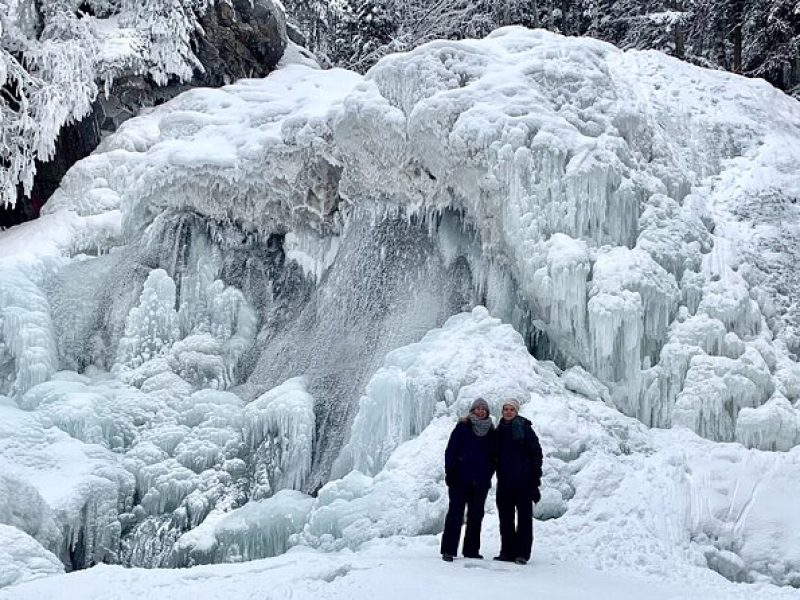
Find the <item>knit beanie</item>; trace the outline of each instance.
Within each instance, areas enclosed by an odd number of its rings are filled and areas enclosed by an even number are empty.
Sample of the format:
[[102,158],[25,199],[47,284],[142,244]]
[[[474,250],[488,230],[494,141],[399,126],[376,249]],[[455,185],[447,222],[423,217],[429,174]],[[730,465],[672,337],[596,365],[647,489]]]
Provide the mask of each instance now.
[[470,413],[472,413],[478,408],[483,408],[488,414],[490,411],[487,401],[480,397],[477,397],[473,402],[470,407]]
[[515,399],[511,398],[509,399],[503,400],[502,404],[503,406],[508,405],[510,405],[514,407],[517,413],[519,413],[520,407],[520,402]]

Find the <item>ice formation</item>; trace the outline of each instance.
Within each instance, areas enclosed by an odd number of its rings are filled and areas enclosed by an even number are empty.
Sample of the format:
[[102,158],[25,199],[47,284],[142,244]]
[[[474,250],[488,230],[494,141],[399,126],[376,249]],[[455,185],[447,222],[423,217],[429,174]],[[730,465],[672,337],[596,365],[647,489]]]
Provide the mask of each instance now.
[[43,547],[34,539],[16,527],[0,524],[0,540],[2,540],[2,549],[0,549],[0,588],[34,579],[64,572],[64,567],[57,557]]
[[118,558],[121,530],[119,515],[130,508],[134,488],[132,475],[122,468],[117,455],[99,445],[82,443],[55,427],[46,427],[35,416],[21,411],[10,401],[0,397],[0,471],[4,477],[4,483],[13,493],[3,494],[4,523],[17,527],[38,541],[70,568],[80,568],[106,560],[114,563]]
[[11,392],[23,393],[35,385],[48,380],[57,369],[58,365],[57,350],[49,308],[46,298],[38,286],[17,269],[9,268],[0,272],[0,300],[3,336],[0,345],[0,392],[7,393]]
[[[499,321],[490,317],[484,307],[478,307],[471,314],[467,313],[451,318],[444,329],[431,330],[417,343],[397,349],[387,355],[383,365],[372,377],[366,387],[366,394],[360,399],[358,413],[354,420],[348,443],[343,447],[332,474],[342,476],[354,469],[366,475],[377,475],[395,450],[404,442],[420,435],[437,413],[449,408],[464,413],[475,398],[483,396],[498,413],[503,398],[524,396],[535,387],[535,374],[538,367],[521,342],[521,336],[509,326],[499,327]],[[493,375],[499,362],[524,365],[515,378],[498,385],[498,378]]]
[[198,527],[182,536],[175,545],[173,562],[179,566],[226,562],[241,562],[280,555],[287,550],[289,538],[305,525],[313,500],[301,492],[283,490],[268,499],[250,501],[242,507],[227,513],[212,514]]
[[307,393],[303,379],[290,379],[248,404],[244,412],[244,439],[250,449],[257,457],[254,467],[257,474],[259,488],[252,494],[255,499],[269,496],[277,491],[285,489],[297,490],[303,489],[311,470],[314,440],[314,398]]
[[0,524],[15,527],[74,570],[102,561],[153,567],[255,559],[301,544],[328,550],[356,548],[371,538],[438,533],[446,505],[440,457],[455,418],[480,394],[495,408],[510,394],[522,401],[547,450],[543,497],[536,510],[542,536],[564,557],[602,568],[614,565],[679,576],[708,567],[732,580],[800,586],[800,559],[790,498],[797,494],[800,378],[794,250],[780,247],[779,236],[795,236],[793,199],[798,198],[800,111],[796,102],[759,82],[691,66],[654,53],[623,52],[598,42],[509,27],[480,41],[438,42],[381,61],[365,76],[289,63],[263,80],[244,80],[220,90],[193,90],[129,122],[71,170],[39,221],[0,234],[0,484],[23,488],[25,500],[0,494]]

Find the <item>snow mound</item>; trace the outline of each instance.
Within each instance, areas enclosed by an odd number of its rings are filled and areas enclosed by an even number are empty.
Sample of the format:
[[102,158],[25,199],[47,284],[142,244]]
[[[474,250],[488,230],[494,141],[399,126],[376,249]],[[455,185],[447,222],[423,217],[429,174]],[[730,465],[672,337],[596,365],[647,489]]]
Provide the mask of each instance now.
[[306,522],[312,502],[311,498],[300,492],[282,489],[269,499],[253,501],[228,513],[210,515],[200,526],[181,537],[175,545],[173,562],[178,566],[189,566],[201,564],[246,561],[275,556],[286,552],[290,536],[298,532]]
[[116,455],[101,446],[83,443],[52,427],[45,428],[34,415],[20,410],[9,401],[0,402],[0,470],[6,482],[14,482],[14,493],[4,494],[0,500],[0,511],[5,522],[19,527],[42,543],[65,564],[73,568],[80,568],[106,560],[115,561],[118,555],[121,531],[119,515],[129,507],[133,496],[133,477],[122,468]]
[[16,528],[0,524],[0,588],[21,583],[43,577],[64,573],[64,567],[55,555],[47,550],[33,538]]

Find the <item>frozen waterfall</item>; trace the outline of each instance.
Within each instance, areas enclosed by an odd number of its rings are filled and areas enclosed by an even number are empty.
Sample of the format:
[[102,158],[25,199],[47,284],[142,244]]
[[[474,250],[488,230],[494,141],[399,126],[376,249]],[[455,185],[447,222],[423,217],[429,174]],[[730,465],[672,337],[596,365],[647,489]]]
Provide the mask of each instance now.
[[[541,434],[547,457],[541,502],[535,510],[543,533],[571,557],[602,568],[617,561],[683,575],[701,566],[738,581],[800,585],[798,540],[765,535],[797,526],[790,504],[800,479],[800,327],[791,253],[775,241],[797,222],[800,116],[797,103],[762,83],[705,70],[653,53],[623,52],[597,41],[507,27],[482,40],[440,41],[382,60],[366,76],[288,63],[263,80],[244,80],[218,90],[193,90],[128,122],[69,172],[39,220],[0,234],[0,486],[21,492],[0,495],[0,536],[20,567],[0,585],[59,571],[85,568],[101,562],[152,567],[240,561],[275,556],[298,544],[337,552],[380,537],[439,533],[447,504],[440,456],[453,422],[477,395],[487,398],[495,414],[504,397],[517,397]],[[769,193],[787,201],[770,213],[751,201]],[[776,490],[769,503],[756,490]],[[37,561],[19,562],[20,548]]]

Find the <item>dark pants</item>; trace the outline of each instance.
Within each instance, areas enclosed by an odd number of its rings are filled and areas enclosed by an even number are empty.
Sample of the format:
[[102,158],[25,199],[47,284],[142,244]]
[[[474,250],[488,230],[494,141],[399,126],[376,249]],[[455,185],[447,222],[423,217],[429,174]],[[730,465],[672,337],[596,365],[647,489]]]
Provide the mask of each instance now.
[[[517,558],[530,559],[533,540],[533,504],[529,490],[510,487],[504,487],[498,484],[496,497],[501,539],[501,556],[513,559]],[[515,525],[515,512],[517,521]]]
[[465,507],[467,511],[467,518],[466,529],[463,544],[463,554],[471,556],[478,555],[480,550],[480,540],[481,526],[484,515],[484,506],[488,491],[488,487],[469,485],[471,486],[455,486],[448,488],[449,496],[449,504],[441,545],[441,554],[457,555],[458,544],[464,519]]

